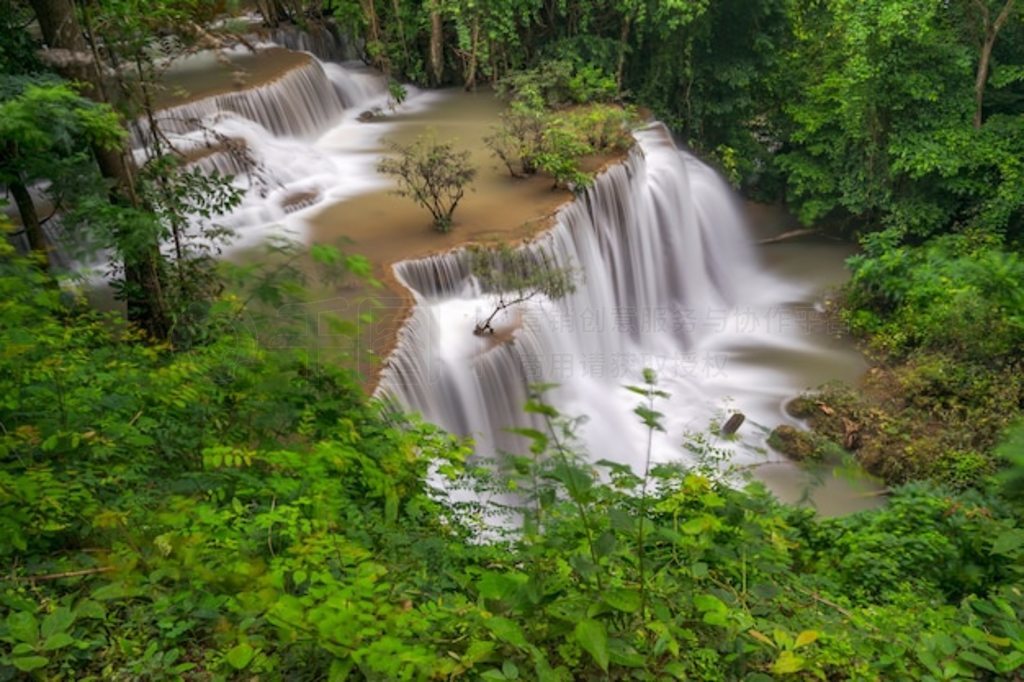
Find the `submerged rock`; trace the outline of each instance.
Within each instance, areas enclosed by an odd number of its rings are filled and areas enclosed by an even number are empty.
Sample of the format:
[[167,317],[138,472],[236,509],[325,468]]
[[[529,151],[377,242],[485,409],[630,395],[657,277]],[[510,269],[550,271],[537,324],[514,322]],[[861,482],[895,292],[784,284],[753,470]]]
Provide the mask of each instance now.
[[361,112],[357,118],[358,121],[365,123],[377,121],[385,117],[385,111],[379,107],[376,107],[371,109]]

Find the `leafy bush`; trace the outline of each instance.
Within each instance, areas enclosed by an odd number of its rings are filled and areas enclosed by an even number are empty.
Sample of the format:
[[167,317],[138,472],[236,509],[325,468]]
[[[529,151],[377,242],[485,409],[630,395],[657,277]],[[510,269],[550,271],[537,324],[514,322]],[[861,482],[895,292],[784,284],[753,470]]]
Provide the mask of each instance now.
[[565,59],[550,59],[542,62],[535,68],[510,74],[498,82],[498,94],[513,102],[517,102],[536,110],[547,108],[555,109],[576,105],[614,101],[618,93],[614,77],[596,65],[575,62]]
[[[181,351],[138,343],[130,329],[66,304],[37,268],[0,247],[0,518],[6,569],[0,587],[0,679],[325,679],[761,679],[791,676],[813,679],[991,678],[1012,676],[1024,667],[1024,598],[1019,586],[1024,549],[1019,509],[999,499],[917,487],[896,490],[890,507],[824,523],[810,511],[781,506],[759,486],[731,487],[711,463],[722,456],[714,441],[696,439],[697,466],[645,464],[640,471],[584,453],[575,435],[583,420],[565,417],[544,401],[541,386],[524,407],[538,426],[520,431],[531,447],[496,464],[465,464],[472,448],[430,427],[388,412],[362,397],[351,374],[330,366],[314,367],[303,352],[265,349],[248,331],[224,325],[209,343]],[[650,432],[663,428],[655,375],[645,371],[634,412]],[[444,479],[448,489],[482,492],[458,504],[428,482]],[[214,311],[234,319],[239,305],[229,299]],[[480,523],[512,511],[506,526]]]
[[949,235],[935,239],[921,247],[899,246],[893,233],[879,233],[865,239],[865,254],[851,258],[852,279],[848,289],[849,320],[856,331],[874,335],[882,348],[893,353],[904,354],[918,348],[949,353],[964,360],[998,364],[1017,360],[1024,352],[1024,262],[1017,254],[1000,248],[998,242],[985,236]]
[[382,159],[378,164],[378,171],[395,178],[399,184],[396,194],[410,198],[430,212],[435,229],[441,232],[448,232],[452,227],[452,217],[466,190],[475,176],[476,170],[470,164],[470,151],[456,151],[452,142],[439,142],[431,135],[419,136],[412,145],[404,146],[394,143],[390,145],[390,150],[394,156]]

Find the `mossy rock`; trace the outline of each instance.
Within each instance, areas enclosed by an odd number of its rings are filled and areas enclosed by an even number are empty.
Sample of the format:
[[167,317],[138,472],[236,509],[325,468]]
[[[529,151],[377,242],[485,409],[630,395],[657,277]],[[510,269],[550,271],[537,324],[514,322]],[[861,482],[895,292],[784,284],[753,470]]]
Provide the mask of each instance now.
[[788,425],[781,425],[772,431],[767,442],[771,447],[796,461],[820,461],[823,457],[823,450],[819,445],[816,438],[810,433]]
[[817,415],[819,412],[814,400],[807,396],[800,396],[788,402],[785,406],[786,412],[792,416],[799,419],[808,419]]

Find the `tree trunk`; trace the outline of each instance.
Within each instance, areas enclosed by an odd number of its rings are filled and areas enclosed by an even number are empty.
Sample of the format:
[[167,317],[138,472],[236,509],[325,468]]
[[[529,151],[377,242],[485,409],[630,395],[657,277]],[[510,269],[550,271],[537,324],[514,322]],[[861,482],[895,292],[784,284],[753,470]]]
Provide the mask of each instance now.
[[978,8],[982,19],[983,34],[975,85],[975,98],[976,104],[973,123],[976,129],[980,129],[983,122],[983,110],[985,89],[990,69],[991,55],[999,33],[1008,20],[1013,8],[1015,0],[1007,0],[994,22],[991,21],[991,16],[987,6],[983,0],[975,0],[975,4]]
[[49,255],[50,245],[43,231],[34,202],[26,186],[21,181],[9,182],[8,187],[15,202],[32,251],[39,255],[42,260],[42,267],[47,270],[50,264]]
[[627,47],[631,26],[631,18],[628,16],[624,16],[620,34],[618,59],[616,73],[616,83],[618,92],[621,94],[623,89],[624,69]]
[[266,24],[271,28],[276,28],[280,25],[276,9],[276,4],[268,0],[258,0],[256,4],[258,12],[262,15]]
[[465,89],[468,91],[475,91],[478,66],[480,23],[479,15],[474,15],[471,37],[471,47],[465,81]]
[[86,45],[77,20],[72,0],[31,0],[31,4],[43,35],[44,40],[50,47],[78,52],[86,52]]
[[[91,84],[85,94],[95,101],[110,104],[103,81],[101,66],[86,40],[79,23],[72,0],[31,0],[32,7],[40,26],[44,41],[53,53],[47,60],[66,78]],[[156,338],[165,339],[170,329],[170,321],[160,279],[162,268],[159,246],[156,242],[138,251],[130,250],[120,253],[124,261],[126,301],[128,319]],[[111,202],[140,209],[135,186],[135,167],[127,149],[111,150],[95,147],[93,151],[102,175],[112,182]]]
[[443,53],[443,20],[439,3],[435,0],[431,5],[430,15],[431,27],[429,54],[429,62],[432,85],[436,86],[441,84],[444,70]]
[[360,0],[360,4],[365,18],[367,22],[368,38],[368,44],[373,46],[369,51],[372,65],[383,71],[386,75],[390,75],[390,70],[387,58],[384,52],[384,46],[381,36],[379,18],[376,12],[374,0]]
[[407,70],[411,65],[402,17],[401,12],[400,0],[392,0],[392,6],[394,14],[394,21],[398,31],[398,35],[401,47],[404,62],[402,70]]

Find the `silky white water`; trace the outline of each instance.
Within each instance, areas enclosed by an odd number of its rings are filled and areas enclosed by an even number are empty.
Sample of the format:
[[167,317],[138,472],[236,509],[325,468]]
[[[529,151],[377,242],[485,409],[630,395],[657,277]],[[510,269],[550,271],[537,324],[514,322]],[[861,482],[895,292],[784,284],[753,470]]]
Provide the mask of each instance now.
[[781,405],[804,389],[831,377],[820,372],[793,372],[789,362],[764,364],[763,355],[787,356],[826,373],[831,366],[861,367],[852,349],[823,343],[825,320],[807,304],[816,292],[766,271],[753,250],[752,238],[732,190],[708,167],[676,147],[660,123],[637,133],[637,148],[626,161],[602,174],[592,188],[560,212],[554,228],[530,248],[545,250],[577,273],[577,291],[559,301],[533,300],[498,316],[498,335],[512,334],[505,344],[471,333],[475,324],[493,311],[495,296],[482,291],[459,252],[398,264],[396,274],[415,293],[417,304],[381,377],[379,392],[455,433],[474,437],[479,452],[524,451],[523,438],[507,433],[508,427],[538,425],[522,411],[529,383],[557,382],[547,399],[568,416],[586,415],[581,436],[593,459],[607,458],[642,468],[646,455],[646,431],[633,411],[641,398],[624,386],[641,384],[643,367],[656,370],[659,388],[672,395],[655,406],[664,416],[665,432],[654,436],[653,460],[672,461],[689,456],[682,446],[689,432],[706,432],[712,420],[735,408],[748,416],[734,449],[734,463],[742,465],[782,460],[764,449],[767,431],[787,419]]
[[[389,109],[386,80],[378,73],[358,63],[323,63],[311,55],[307,63],[287,70],[262,85],[224,94],[217,94],[158,112],[155,119],[165,142],[181,153],[196,155],[195,167],[235,176],[234,184],[246,192],[241,207],[216,221],[236,234],[228,250],[251,247],[272,235],[287,235],[301,240],[306,227],[300,212],[325,203],[334,202],[387,185],[375,171],[382,139],[392,127],[385,121],[359,122],[359,114],[370,109]],[[206,63],[243,53],[238,48],[217,55],[205,53],[189,58],[175,69],[202,69]],[[410,87],[407,99],[398,110],[413,111],[432,102],[433,96]],[[143,161],[148,152],[141,146],[151,135],[148,122],[141,120],[135,129],[136,155]]]
[[[523,439],[508,433],[510,426],[534,425],[522,410],[531,382],[558,383],[546,397],[567,415],[589,417],[580,432],[591,456],[643,466],[647,433],[632,411],[640,398],[624,386],[639,384],[645,366],[657,371],[660,389],[672,395],[655,406],[664,414],[665,432],[655,435],[653,460],[668,461],[689,457],[683,445],[690,432],[706,432],[710,422],[735,408],[748,415],[739,442],[731,445],[737,465],[783,461],[764,447],[768,429],[789,420],[781,407],[787,399],[836,375],[851,379],[863,366],[850,347],[829,342],[818,326],[824,321],[809,305],[819,293],[809,280],[776,274],[759,261],[735,195],[711,169],[676,148],[664,127],[655,125],[637,133],[637,147],[627,160],[599,176],[596,185],[560,211],[556,225],[530,248],[543,249],[577,273],[577,291],[559,301],[534,300],[501,314],[494,323],[502,342],[473,335],[473,326],[493,310],[495,296],[481,290],[458,251],[397,265],[396,274],[413,292],[418,302],[380,376],[379,393],[455,433],[473,437],[481,454],[523,450]],[[242,141],[258,172],[238,175],[247,192],[243,206],[220,222],[236,229],[243,247],[284,232],[302,238],[311,207],[388,187],[375,170],[383,137],[400,124],[356,121],[359,112],[387,102],[383,80],[363,68],[314,61],[262,86],[189,104],[187,114],[204,125],[167,132],[186,144],[208,145],[210,128],[221,138]],[[202,167],[228,173],[253,170],[226,154],[214,153],[195,162]],[[763,466],[785,489],[802,471],[788,464]],[[429,106],[446,95],[414,92],[403,108],[407,111]],[[859,493],[839,485],[838,495]]]

